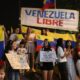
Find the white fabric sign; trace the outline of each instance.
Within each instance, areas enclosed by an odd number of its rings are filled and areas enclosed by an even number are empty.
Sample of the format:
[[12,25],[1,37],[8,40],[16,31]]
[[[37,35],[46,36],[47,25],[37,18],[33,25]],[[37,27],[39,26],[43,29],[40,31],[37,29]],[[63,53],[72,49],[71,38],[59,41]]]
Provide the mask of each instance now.
[[55,53],[52,51],[40,51],[40,62],[55,62],[57,58]]
[[47,9],[43,11],[41,9],[35,8],[22,8],[21,11],[21,24],[24,25],[38,27],[50,28],[57,29],[65,30],[74,31],[78,31],[78,27],[79,17],[79,12],[76,10],[61,9]]

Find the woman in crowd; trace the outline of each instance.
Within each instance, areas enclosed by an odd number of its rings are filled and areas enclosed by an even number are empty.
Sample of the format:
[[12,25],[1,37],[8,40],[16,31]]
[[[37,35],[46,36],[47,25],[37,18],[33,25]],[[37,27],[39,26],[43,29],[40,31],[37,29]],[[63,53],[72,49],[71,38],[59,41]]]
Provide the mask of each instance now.
[[[17,70],[13,69],[9,64],[8,70],[9,68],[8,73],[8,80],[20,80],[19,70]],[[15,58],[16,57],[17,51],[17,46],[16,41],[12,41],[12,43],[8,45],[12,45],[11,46],[10,48],[12,48],[8,50],[8,53],[13,54],[14,54]]]
[[[54,63],[52,62],[40,62],[40,53],[37,58],[37,62],[39,62],[40,66],[40,70],[41,68],[43,76],[43,80],[52,80],[53,74],[54,65],[55,61]],[[50,52],[48,51],[53,51],[51,48],[50,44],[47,39],[45,39],[43,45],[42,49],[41,50],[41,51],[45,51]],[[57,54],[53,52],[55,55]],[[56,60],[56,55],[55,58]]]
[[79,43],[78,41],[77,46],[75,51],[77,52],[75,52],[76,62],[76,66],[79,78],[80,80],[80,41]]
[[67,60],[66,55],[64,51],[63,43],[63,39],[61,38],[60,37],[57,41],[56,48],[56,52],[58,59],[58,66],[61,78],[61,80],[68,80],[68,75],[67,64]]
[[65,48],[65,52],[67,56],[67,62],[68,72],[68,76],[69,80],[76,80],[76,72],[73,59],[73,50],[72,46],[71,41],[66,41]]
[[32,33],[32,30],[29,26],[28,30],[28,34],[27,32],[28,37],[27,41],[28,39],[26,46],[26,47],[28,51],[29,57],[30,61],[29,59],[30,63],[29,61],[30,67],[30,69],[34,72],[35,72],[34,63],[35,65],[34,61],[35,62],[34,56],[35,52],[35,35],[36,34]]

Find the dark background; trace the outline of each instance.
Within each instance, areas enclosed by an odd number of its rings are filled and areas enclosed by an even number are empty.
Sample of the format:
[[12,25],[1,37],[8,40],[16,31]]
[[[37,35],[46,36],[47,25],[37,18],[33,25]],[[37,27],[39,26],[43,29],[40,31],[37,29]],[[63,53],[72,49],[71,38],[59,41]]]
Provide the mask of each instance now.
[[[21,7],[29,7],[42,8],[43,6],[43,0],[0,0],[0,24],[4,24],[7,29],[8,29],[12,26],[14,28],[21,26],[20,25],[19,17],[20,15],[20,11]],[[56,2],[57,7],[56,5],[57,8],[70,9],[80,10],[80,0],[56,0],[57,4]]]

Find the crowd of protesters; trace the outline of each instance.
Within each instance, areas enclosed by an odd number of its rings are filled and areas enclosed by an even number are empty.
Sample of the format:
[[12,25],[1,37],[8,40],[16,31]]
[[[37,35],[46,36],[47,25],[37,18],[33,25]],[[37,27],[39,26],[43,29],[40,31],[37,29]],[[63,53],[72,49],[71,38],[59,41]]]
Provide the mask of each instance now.
[[[37,63],[39,67],[37,67],[41,72],[42,76],[42,80],[53,80],[53,78],[54,68],[56,67],[58,68],[59,80],[76,80],[77,77],[77,75],[80,80],[80,42],[76,42],[75,48],[72,47],[72,45],[71,41],[67,40],[65,43],[65,47],[63,46],[64,44],[64,42],[62,38],[57,39],[56,45],[55,48],[51,48],[50,42],[46,38],[43,42],[42,47],[38,53],[36,50],[36,35],[38,34],[32,33],[32,30],[29,26],[25,34],[22,34],[19,28],[16,28],[15,31],[11,32],[12,31],[5,31],[5,54],[9,54],[8,53],[12,54],[16,55],[15,54],[23,56],[23,57],[29,65],[30,66],[30,70],[18,70],[18,69],[16,70],[12,68],[10,64],[5,55],[3,57],[1,61],[0,62],[0,80],[24,80],[26,79],[21,79],[21,76],[27,72],[30,71],[35,72],[38,70],[36,69]],[[55,62],[40,62],[40,51],[53,51],[53,54],[54,52],[56,59],[55,57]],[[44,29],[43,28],[41,35],[45,35],[46,36],[48,31],[50,30]],[[17,34],[21,34],[23,35],[24,38],[21,40],[18,39]],[[4,60],[4,64],[3,62]]]

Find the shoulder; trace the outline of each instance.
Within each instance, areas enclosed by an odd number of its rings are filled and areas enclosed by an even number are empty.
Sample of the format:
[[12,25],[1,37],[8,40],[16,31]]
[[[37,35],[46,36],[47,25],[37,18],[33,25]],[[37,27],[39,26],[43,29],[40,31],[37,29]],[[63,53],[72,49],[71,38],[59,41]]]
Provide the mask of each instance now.
[[58,49],[59,50],[63,48],[59,46]]
[[61,53],[64,51],[62,47],[59,46],[57,50],[60,54]]

